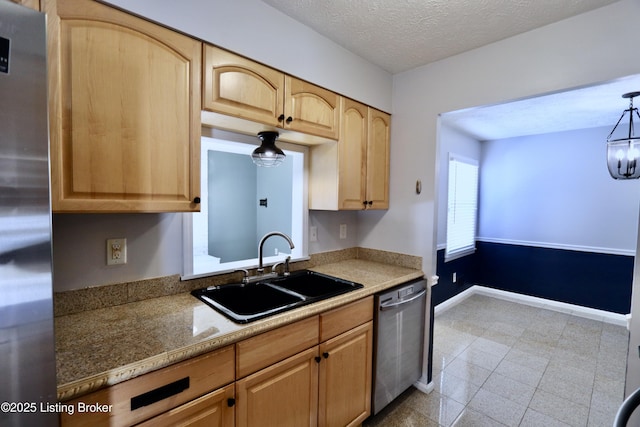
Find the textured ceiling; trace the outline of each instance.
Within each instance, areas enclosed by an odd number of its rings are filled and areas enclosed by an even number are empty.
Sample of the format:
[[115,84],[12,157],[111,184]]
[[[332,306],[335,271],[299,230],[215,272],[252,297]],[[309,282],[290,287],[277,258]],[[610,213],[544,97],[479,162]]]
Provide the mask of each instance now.
[[[613,3],[618,0],[261,0],[358,55],[394,74],[445,58]],[[606,84],[491,106],[481,107],[443,114],[443,122],[481,140],[487,140],[604,126],[614,126],[623,110],[628,108],[628,101],[620,97],[625,92],[640,91],[640,76],[632,76]],[[640,97],[635,103],[640,107]]]
[[534,29],[612,3],[617,0],[263,0],[263,1],[356,54],[392,73],[398,73]]
[[[441,122],[467,134],[481,141],[508,138],[517,136],[532,135],[598,127],[610,127],[603,136],[603,141],[619,119],[623,111],[629,107],[629,100],[621,97],[624,93],[640,91],[640,75],[635,75],[598,85],[490,106],[485,106],[441,114]],[[620,131],[628,130],[628,114],[619,126],[614,137]],[[634,100],[634,107],[640,107],[640,96]]]

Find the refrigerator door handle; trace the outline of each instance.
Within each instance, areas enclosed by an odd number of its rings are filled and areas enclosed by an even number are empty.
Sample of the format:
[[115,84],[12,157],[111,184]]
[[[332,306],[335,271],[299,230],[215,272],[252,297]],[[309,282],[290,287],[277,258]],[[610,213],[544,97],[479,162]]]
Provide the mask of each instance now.
[[380,304],[380,311],[383,311],[392,309],[398,306],[399,306],[410,303],[415,300],[421,298],[427,291],[428,290],[424,289],[412,297],[408,299],[403,300],[393,303],[386,303]]

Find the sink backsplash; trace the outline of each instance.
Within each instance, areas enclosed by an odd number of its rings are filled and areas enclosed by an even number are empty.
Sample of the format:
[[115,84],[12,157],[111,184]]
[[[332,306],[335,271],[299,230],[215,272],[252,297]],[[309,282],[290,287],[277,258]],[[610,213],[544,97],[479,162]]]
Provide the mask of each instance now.
[[[153,298],[187,292],[205,287],[238,282],[240,277],[240,273],[228,273],[182,281],[179,274],[174,275],[113,284],[89,287],[81,289],[54,293],[54,316],[60,316],[119,305]],[[301,270],[349,259],[361,259],[421,270],[422,266],[422,257],[364,248],[355,247],[347,249],[311,254],[309,260],[291,263],[291,271]],[[256,274],[254,269],[250,274]]]

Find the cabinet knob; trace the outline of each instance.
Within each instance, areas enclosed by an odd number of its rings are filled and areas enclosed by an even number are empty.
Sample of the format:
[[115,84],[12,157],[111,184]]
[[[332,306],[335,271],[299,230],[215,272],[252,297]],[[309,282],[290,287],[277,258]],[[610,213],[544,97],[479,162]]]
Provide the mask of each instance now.
[[227,402],[228,407],[232,407],[234,406],[236,401],[235,400],[234,398],[229,398],[228,397]]
[[290,115],[286,120],[286,123],[289,124],[293,121],[293,119]]
[[315,360],[317,363],[320,363],[321,359],[321,357],[317,356],[316,355]]
[[200,197],[196,197],[193,199],[193,203],[195,204],[199,204],[201,203],[201,199]]
[[373,203],[371,200],[367,202],[367,203],[370,207]]
[[326,360],[329,356],[329,353],[328,352],[324,352],[322,355]]
[[283,122],[285,118],[284,114],[282,114],[278,117],[278,121],[280,122]]

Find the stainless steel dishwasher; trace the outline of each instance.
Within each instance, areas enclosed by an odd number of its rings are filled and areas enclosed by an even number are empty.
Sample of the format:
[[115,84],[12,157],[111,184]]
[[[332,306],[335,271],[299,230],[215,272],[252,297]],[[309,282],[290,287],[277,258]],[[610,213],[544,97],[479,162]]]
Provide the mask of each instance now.
[[426,280],[422,279],[404,284],[386,291],[375,296],[375,308],[374,325],[375,329],[374,344],[374,359],[372,409],[373,414],[377,413],[420,378],[422,374],[426,301]]

